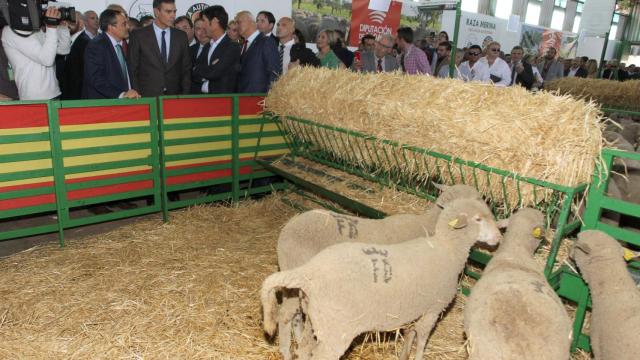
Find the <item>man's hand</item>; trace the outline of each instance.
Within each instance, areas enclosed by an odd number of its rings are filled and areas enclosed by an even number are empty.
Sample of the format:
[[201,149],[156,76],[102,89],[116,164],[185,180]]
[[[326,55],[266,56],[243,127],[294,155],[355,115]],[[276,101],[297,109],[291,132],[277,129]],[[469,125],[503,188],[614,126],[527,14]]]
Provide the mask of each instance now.
[[524,71],[524,67],[522,63],[520,62],[516,64],[515,69],[518,74],[522,73]]
[[142,97],[140,95],[136,90],[132,89],[124,93],[123,98],[134,99],[138,99]]
[[[51,18],[60,19],[61,15],[60,11],[55,7],[51,6],[49,7],[48,7],[45,13],[45,17]],[[47,27],[52,28],[54,28],[58,26],[56,25],[47,25]]]
[[363,66],[362,61],[356,58],[354,58],[353,66],[355,70],[359,72],[362,68]]

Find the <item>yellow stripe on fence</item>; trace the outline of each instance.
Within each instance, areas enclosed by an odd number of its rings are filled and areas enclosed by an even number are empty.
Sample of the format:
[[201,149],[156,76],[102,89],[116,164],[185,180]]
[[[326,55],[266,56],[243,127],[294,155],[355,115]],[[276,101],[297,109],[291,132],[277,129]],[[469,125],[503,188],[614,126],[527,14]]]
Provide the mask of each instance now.
[[46,151],[50,151],[50,145],[49,141],[40,141],[36,142],[31,142],[8,144],[0,144],[0,155],[11,155],[27,153],[34,152]]
[[18,128],[4,129],[0,129],[0,136],[13,135],[21,135],[32,134],[49,132],[49,128],[47,127],[31,127],[29,128]]
[[73,179],[90,177],[108,175],[115,174],[132,172],[144,170],[152,170],[151,166],[136,166],[132,167],[128,167],[115,169],[110,169],[106,170],[89,172],[72,174],[66,174],[65,179],[68,180]]
[[151,155],[151,149],[143,149],[141,150],[137,150],[117,152],[71,157],[67,157],[63,158],[65,167],[75,166],[96,164],[108,162],[129,160],[146,158]]
[[169,155],[189,153],[196,152],[209,151],[216,150],[231,149],[231,141],[229,140],[227,141],[211,142],[194,144],[180,145],[166,147],[165,154]]
[[[258,133],[261,131],[260,126],[262,125],[257,124],[255,125],[241,125],[240,128],[240,133]],[[262,129],[262,131],[277,131],[278,129],[277,125],[272,123],[270,124],[265,124]]]
[[49,182],[51,182],[55,179],[51,176],[47,177],[43,177],[20,180],[16,180],[3,182],[0,182],[0,188],[14,186],[31,184]]
[[182,130],[166,131],[164,136],[165,140],[181,139],[206,136],[210,136],[231,135],[231,127],[219,127],[215,128],[208,128],[196,129]]
[[198,164],[214,162],[231,161],[232,158],[231,155],[224,155],[222,156],[209,157],[194,159],[190,159],[175,161],[167,162],[166,165],[169,169],[171,167],[182,166]]
[[105,130],[123,128],[137,127],[146,126],[150,126],[150,120],[142,120],[140,121],[130,121],[124,122],[104,123],[86,124],[76,125],[67,125],[61,126],[61,132],[81,131],[94,130]]
[[145,143],[150,141],[151,137],[151,133],[145,133],[141,134],[136,134],[112,136],[89,138],[65,140],[62,141],[62,148],[66,150],[95,147],[103,146],[120,145],[135,143]]
[[52,168],[52,164],[51,159],[40,159],[38,160],[34,160],[13,162],[3,163],[0,167],[0,174],[5,173],[9,173],[35,170],[48,169]]
[[172,123],[170,124],[177,123],[185,123],[208,122],[231,121],[231,116],[220,116],[216,117],[198,117],[180,118],[176,118],[164,119],[164,123],[167,124]]

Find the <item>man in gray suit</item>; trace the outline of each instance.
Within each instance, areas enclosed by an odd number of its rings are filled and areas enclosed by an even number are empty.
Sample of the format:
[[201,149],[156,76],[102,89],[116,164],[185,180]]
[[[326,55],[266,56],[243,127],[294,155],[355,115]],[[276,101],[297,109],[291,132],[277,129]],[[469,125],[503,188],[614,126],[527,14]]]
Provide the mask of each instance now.
[[155,19],[151,26],[144,27],[133,32],[130,37],[129,50],[129,55],[132,86],[144,97],[152,97],[166,95],[188,94],[190,92],[192,60],[186,33],[173,27],[176,16],[176,9],[175,0],[153,0]]
[[361,58],[358,62],[357,58],[353,63],[351,67],[353,70],[361,72],[390,72],[398,70],[399,66],[396,58],[391,55],[391,53],[394,43],[393,37],[387,34],[384,34],[377,40],[373,51],[365,51],[361,53]]
[[564,65],[556,59],[557,52],[555,48],[551,47],[548,48],[543,62],[538,65],[538,69],[541,75],[545,82],[564,77]]

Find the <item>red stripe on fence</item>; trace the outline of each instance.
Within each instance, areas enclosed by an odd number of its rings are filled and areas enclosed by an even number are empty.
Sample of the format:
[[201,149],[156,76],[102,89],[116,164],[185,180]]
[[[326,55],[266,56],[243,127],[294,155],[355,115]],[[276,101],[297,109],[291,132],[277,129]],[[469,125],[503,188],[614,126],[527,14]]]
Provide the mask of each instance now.
[[121,122],[141,121],[150,120],[149,109],[150,105],[143,105],[102,106],[75,108],[64,108],[59,110],[59,117],[60,125],[76,125]]
[[44,195],[39,195],[14,199],[0,200],[0,211],[6,210],[10,210],[34,206],[49,204],[55,202],[55,194],[42,194]]
[[54,185],[53,181],[48,181],[46,182],[32,183],[28,184],[14,185],[12,186],[0,187],[0,193],[5,192],[24,190],[33,189],[50,186]]
[[148,189],[153,188],[153,180],[145,180],[143,181],[133,182],[92,188],[68,191],[68,200],[77,200],[97,197],[101,196],[110,195],[126,192]]
[[232,117],[232,99],[224,97],[222,98],[201,98],[179,99],[166,99],[162,100],[163,119],[184,118],[213,117],[226,116]]
[[151,172],[151,168],[146,170],[143,170],[119,173],[103,175],[69,179],[64,182],[68,184],[74,183],[78,183],[88,181],[107,179],[135,175],[149,173]]
[[24,128],[35,127],[44,127],[48,126],[48,110],[46,104],[25,104],[21,105],[8,105],[0,106],[0,129]]
[[[168,177],[167,182],[168,185],[174,185],[195,182],[209,180],[219,178],[228,177],[232,176],[232,169],[222,169],[224,170],[219,170],[199,173],[174,176]],[[251,166],[240,167],[240,175],[248,174],[252,172]]]
[[264,109],[263,106],[264,97],[260,96],[254,97],[239,97],[239,111],[241,116],[254,115],[261,114]]

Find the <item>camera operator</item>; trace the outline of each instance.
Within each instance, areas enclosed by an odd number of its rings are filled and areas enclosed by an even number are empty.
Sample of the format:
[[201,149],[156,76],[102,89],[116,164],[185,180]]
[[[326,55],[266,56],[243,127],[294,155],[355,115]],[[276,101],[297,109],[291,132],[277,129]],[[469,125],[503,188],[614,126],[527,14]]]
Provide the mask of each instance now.
[[[71,46],[70,34],[67,22],[63,21],[58,25],[48,25],[40,31],[28,33],[17,30],[12,30],[8,25],[3,29],[2,38],[2,43],[9,61],[13,69],[18,90],[20,100],[44,100],[57,98],[61,94],[56,75],[55,62],[56,54],[65,55],[69,54]],[[49,6],[44,14],[48,18],[60,19],[61,13],[56,7]]]

